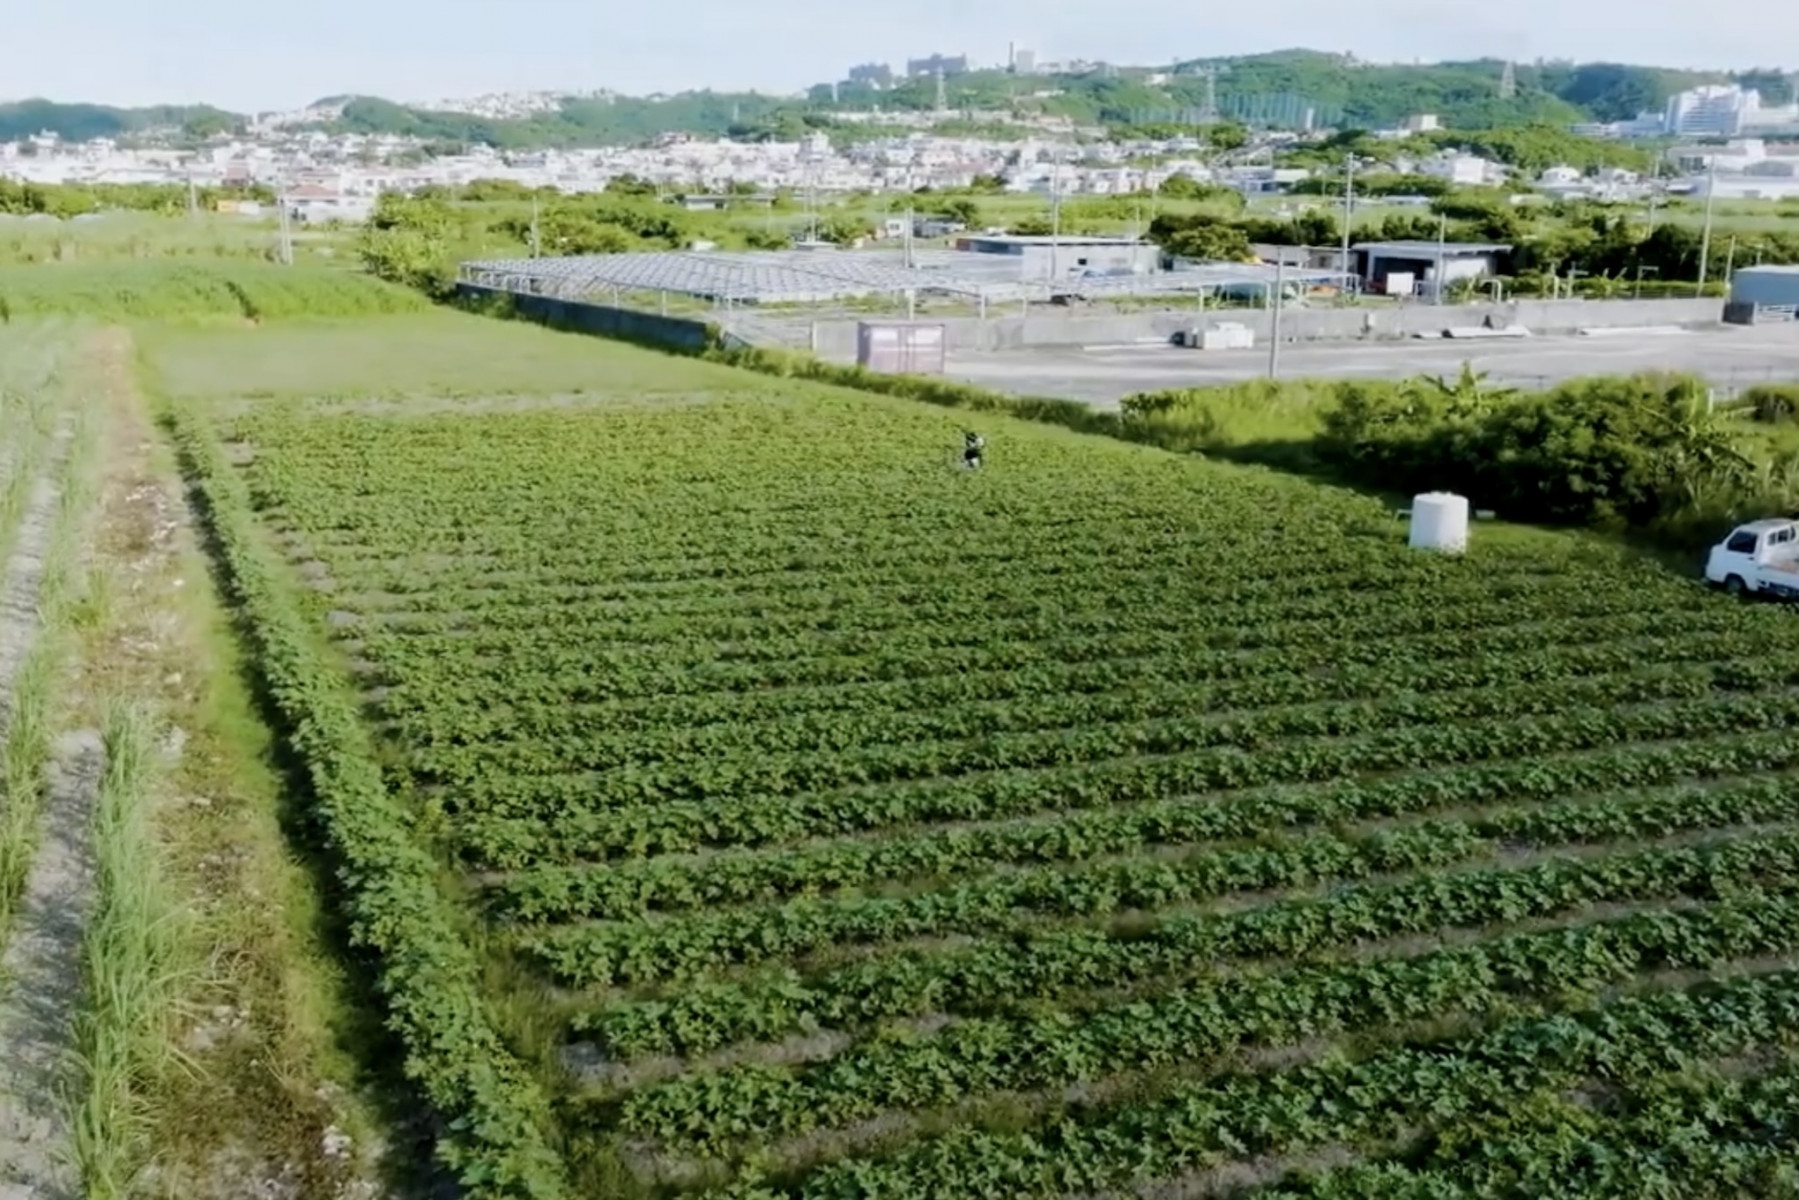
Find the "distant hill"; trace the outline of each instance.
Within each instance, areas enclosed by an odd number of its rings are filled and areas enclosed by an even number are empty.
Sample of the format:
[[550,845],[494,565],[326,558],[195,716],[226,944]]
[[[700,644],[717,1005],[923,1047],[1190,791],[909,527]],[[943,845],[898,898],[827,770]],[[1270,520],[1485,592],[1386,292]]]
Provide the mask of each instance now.
[[674,131],[723,136],[737,126],[748,127],[774,113],[784,102],[772,97],[750,93],[730,94],[701,91],[657,99],[619,97],[615,99],[567,98],[559,111],[510,120],[413,108],[371,96],[345,99],[342,116],[326,128],[346,132],[414,136],[430,141],[487,144],[502,148],[518,148],[633,143]]
[[[1292,127],[1310,115],[1315,124],[1359,128],[1391,127],[1412,114],[1434,114],[1449,129],[1502,129],[1532,124],[1624,119],[1661,108],[1675,92],[1706,83],[1734,82],[1759,89],[1770,104],[1792,99],[1792,80],[1779,71],[1697,72],[1615,63],[1516,63],[1513,95],[1501,97],[1502,59],[1418,64],[1368,64],[1345,55],[1295,49],[1241,57],[1185,61],[1163,67],[1109,67],[1075,75],[1021,77],[1002,71],[978,71],[945,80],[944,99],[951,108],[1060,116],[1092,124],[1194,124],[1211,95],[1223,120]],[[638,142],[675,131],[705,136],[785,136],[830,124],[822,118],[828,110],[931,111],[938,101],[936,79],[917,77],[882,90],[846,82],[818,84],[803,98],[703,91],[653,98],[567,98],[559,111],[508,120],[421,109],[367,96],[332,96],[329,105],[343,105],[342,117],[322,128],[344,132],[407,135],[444,143],[483,143],[507,149]],[[31,100],[0,106],[0,142],[50,130],[71,141],[175,127],[203,133],[231,127],[242,118],[208,107],[120,108]]]
[[[1512,97],[1500,97],[1505,62],[1499,59],[1425,64],[1363,64],[1345,55],[1286,49],[1261,55],[1186,61],[1159,68],[1111,68],[1082,75],[1020,78],[1001,72],[981,72],[945,80],[946,100],[954,107],[1024,106],[1088,121],[1144,123],[1190,120],[1214,96],[1221,118],[1255,124],[1297,125],[1309,110],[1316,124],[1360,128],[1392,127],[1413,114],[1435,114],[1447,128],[1490,129],[1532,124],[1626,119],[1646,110],[1659,110],[1675,92],[1703,83],[1736,81],[1761,88],[1769,103],[1785,102],[1791,90],[1788,78],[1778,72],[1700,73],[1616,64],[1516,63]],[[936,81],[925,78],[908,80],[887,91],[837,84],[839,106],[925,109],[935,105]],[[831,84],[812,90],[814,103],[829,99]]]
[[68,141],[87,141],[99,138],[118,138],[160,129],[185,130],[200,137],[242,125],[243,117],[208,106],[157,106],[141,108],[121,108],[83,103],[60,103],[37,98],[0,104],[0,142],[16,141],[49,131]]

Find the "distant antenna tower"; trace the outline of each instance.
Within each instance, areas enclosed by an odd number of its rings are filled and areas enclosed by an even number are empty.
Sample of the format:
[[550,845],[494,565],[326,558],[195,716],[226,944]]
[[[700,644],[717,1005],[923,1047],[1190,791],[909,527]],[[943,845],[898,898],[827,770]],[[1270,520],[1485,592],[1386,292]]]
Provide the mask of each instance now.
[[935,70],[935,109],[940,114],[947,111],[945,75],[942,65],[940,63]]
[[1204,102],[1199,123],[1206,126],[1219,124],[1219,114],[1216,89],[1217,77],[1216,67],[1206,66],[1202,71],[1205,82]]
[[1511,100],[1517,95],[1517,85],[1515,69],[1515,64],[1511,61],[1507,61],[1504,65],[1498,88],[1498,98],[1502,100]]

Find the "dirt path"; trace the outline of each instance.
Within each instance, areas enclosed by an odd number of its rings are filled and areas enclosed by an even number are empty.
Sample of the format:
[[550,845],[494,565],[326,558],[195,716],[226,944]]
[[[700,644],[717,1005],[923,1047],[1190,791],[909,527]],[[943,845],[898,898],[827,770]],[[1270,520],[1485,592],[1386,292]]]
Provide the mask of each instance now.
[[38,602],[45,571],[45,563],[60,496],[59,474],[73,437],[73,428],[66,422],[59,427],[47,449],[46,464],[35,483],[20,522],[11,558],[0,581],[0,736],[10,721],[14,681],[35,637],[38,624]]
[[[88,736],[58,744],[47,784],[48,824],[0,960],[0,1200],[58,1200],[78,1194],[65,1165],[68,1135],[57,1106],[57,1078],[63,1064],[80,984],[79,950],[82,915],[91,892],[86,847],[89,804],[100,777],[98,739]],[[0,746],[12,721],[14,685],[39,630],[38,606],[61,492],[60,479],[73,434],[66,422],[57,430],[22,517],[11,557],[0,580]]]
[[85,730],[62,738],[55,748],[50,770],[45,828],[0,967],[0,1131],[0,1200],[76,1200],[81,1193],[67,1155],[69,1133],[60,1096],[66,1085],[71,1026],[81,986],[81,937],[92,892],[91,814],[105,763],[99,735]]

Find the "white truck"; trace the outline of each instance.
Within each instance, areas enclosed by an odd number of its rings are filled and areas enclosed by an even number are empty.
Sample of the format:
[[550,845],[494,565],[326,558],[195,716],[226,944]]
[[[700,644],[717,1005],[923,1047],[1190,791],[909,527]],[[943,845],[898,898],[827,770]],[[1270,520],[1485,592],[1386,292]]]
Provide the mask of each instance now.
[[1705,571],[1706,580],[1734,595],[1757,594],[1788,600],[1799,599],[1799,522],[1785,519],[1763,519],[1739,526],[1710,551]]

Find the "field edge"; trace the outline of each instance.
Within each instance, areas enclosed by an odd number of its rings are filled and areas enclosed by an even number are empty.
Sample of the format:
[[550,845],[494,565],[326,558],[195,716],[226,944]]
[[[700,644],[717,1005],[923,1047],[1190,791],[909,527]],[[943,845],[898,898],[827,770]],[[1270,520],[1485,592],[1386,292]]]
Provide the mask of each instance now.
[[336,669],[321,652],[301,605],[265,558],[247,496],[201,417],[171,408],[161,415],[183,476],[194,491],[197,512],[230,601],[240,607],[254,673],[259,679],[274,730],[305,770],[331,859],[341,882],[353,943],[374,953],[388,1024],[405,1046],[407,1076],[424,1094],[440,1123],[435,1154],[474,1199],[497,1197],[560,1200],[568,1194],[563,1168],[548,1139],[549,1105],[531,1074],[506,1047],[478,987],[482,969],[441,892],[436,861],[415,841],[406,814],[389,797],[365,729]]

